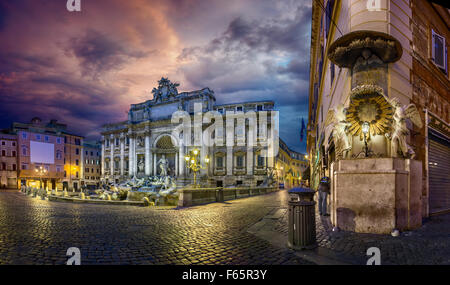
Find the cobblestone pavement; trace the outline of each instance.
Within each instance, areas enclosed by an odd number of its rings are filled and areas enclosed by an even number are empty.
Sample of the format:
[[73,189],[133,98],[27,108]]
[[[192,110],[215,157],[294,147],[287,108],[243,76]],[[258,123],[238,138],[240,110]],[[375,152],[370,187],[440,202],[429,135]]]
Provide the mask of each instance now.
[[[340,259],[353,264],[365,264],[369,258],[366,254],[367,249],[371,247],[379,247],[381,254],[381,264],[387,265],[392,264],[413,265],[450,264],[450,214],[435,216],[425,220],[422,227],[414,231],[404,232],[398,237],[393,237],[390,235],[366,234],[340,231],[341,232],[331,232],[332,226],[329,217],[322,217],[316,214],[316,227],[317,241],[320,249],[324,249],[329,257]],[[287,237],[287,223],[288,217],[286,212],[277,222],[274,226],[274,231],[281,233]],[[285,192],[280,194],[287,196]]]
[[81,264],[306,264],[310,264],[288,249],[274,246],[269,242],[248,232],[248,228],[275,210],[286,205],[286,195],[284,191],[248,198],[181,209],[161,209],[130,206],[117,206],[52,202],[26,196],[19,192],[0,192],[0,264],[66,264],[66,252],[69,247],[78,247],[81,251]]

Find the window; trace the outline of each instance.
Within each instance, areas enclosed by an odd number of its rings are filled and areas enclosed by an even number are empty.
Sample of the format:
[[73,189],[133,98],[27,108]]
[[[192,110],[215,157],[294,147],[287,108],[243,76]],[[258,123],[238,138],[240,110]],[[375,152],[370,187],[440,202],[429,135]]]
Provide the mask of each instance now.
[[85,179],[89,180],[89,176],[85,176]]
[[36,137],[36,140],[41,140],[41,135],[38,134],[34,137]]
[[432,58],[435,64],[440,68],[446,72],[447,72],[447,51],[446,47],[445,38],[442,36],[438,34],[433,30],[432,31]]
[[94,169],[92,167],[91,169],[91,173],[94,173]]
[[223,108],[221,108],[217,109],[218,112],[222,114],[223,114],[224,110],[223,112]]
[[119,138],[115,138],[115,146],[119,146],[120,142]]
[[56,154],[56,159],[60,160],[61,158],[62,160],[62,155],[61,151],[57,151]]
[[2,156],[6,156],[6,150],[2,150]]
[[85,151],[85,155],[88,156],[88,151]]
[[67,172],[68,171],[64,170],[64,177],[67,177]]
[[66,144],[68,140],[66,135],[64,138],[64,143]]
[[59,136],[56,140],[57,144],[61,144],[61,139]]
[[79,149],[77,147],[75,150],[76,155],[79,155],[80,153]]
[[223,167],[223,157],[219,156],[220,157],[217,157],[216,163],[217,167],[221,167],[219,168]]
[[16,157],[16,151],[12,151],[12,156],[15,157]]
[[28,165],[26,164],[22,164],[21,169],[23,170],[27,170],[28,169]]
[[16,146],[16,143],[14,142],[12,142],[12,146]]
[[77,166],[79,165],[79,161],[80,160],[76,159],[75,162]]
[[25,132],[22,133],[22,138],[25,139],[27,139],[27,133]]
[[324,14],[326,24],[325,29],[326,33],[326,37],[328,38],[329,30],[330,32],[330,27],[332,16],[334,4],[335,1],[333,0],[329,0],[327,3],[326,7],[325,16]]
[[12,164],[12,170],[15,171],[17,170],[17,168],[16,164]]
[[2,141],[2,145],[5,146],[6,144],[6,142],[4,141]]
[[85,164],[89,164],[89,160],[87,158],[85,161]]
[[80,177],[79,176],[79,172],[77,170],[76,174],[76,178]]
[[109,139],[106,139],[106,147],[108,148],[110,146],[110,142]]
[[263,109],[263,105],[257,105],[257,111],[262,111]]
[[264,157],[263,157],[260,155],[258,155],[257,158],[257,166],[263,166],[264,164]]
[[81,140],[79,139],[75,139],[75,145],[81,145]]
[[57,165],[56,168],[56,172],[61,172],[62,168],[60,165]]
[[331,86],[334,80],[335,72],[335,67],[334,63],[331,62],[330,65],[330,86]]
[[92,151],[91,150],[90,154],[92,157],[94,155]]
[[49,142],[49,136],[45,136],[44,138],[45,142]]
[[244,165],[244,159],[243,155],[239,155],[238,157],[237,155],[237,167],[243,167]]
[[91,164],[94,165],[94,160],[91,160]]
[[88,173],[89,173],[89,168],[85,168],[85,172]]
[[6,170],[6,163],[2,162],[2,165],[1,170]]
[[237,108],[236,106],[236,111],[239,112],[243,111],[243,107],[242,106],[238,106]]
[[[126,138],[126,145],[129,145],[130,141],[128,135]],[[99,154],[97,151],[97,156],[99,156]]]

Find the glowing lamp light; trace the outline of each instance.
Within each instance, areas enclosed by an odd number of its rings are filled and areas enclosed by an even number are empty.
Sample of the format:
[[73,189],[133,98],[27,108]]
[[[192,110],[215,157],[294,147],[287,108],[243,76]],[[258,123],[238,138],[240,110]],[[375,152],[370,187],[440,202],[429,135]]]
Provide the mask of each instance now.
[[194,158],[193,160],[192,158],[191,163],[194,164],[195,162]]
[[362,131],[365,135],[366,134],[369,132],[369,124],[368,122],[364,122],[362,125]]
[[197,155],[198,154],[198,150],[196,149],[193,150],[194,155]]
[[206,164],[207,163],[209,163],[209,158],[207,156],[205,159]]
[[190,157],[189,156],[185,156],[185,160],[188,161],[190,160]]

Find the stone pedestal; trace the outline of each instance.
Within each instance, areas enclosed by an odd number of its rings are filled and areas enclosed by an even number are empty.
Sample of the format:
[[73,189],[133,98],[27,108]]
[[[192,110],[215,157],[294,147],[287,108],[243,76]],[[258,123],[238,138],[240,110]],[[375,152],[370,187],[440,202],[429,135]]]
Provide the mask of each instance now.
[[343,230],[367,233],[389,234],[394,228],[401,231],[414,229],[420,227],[422,221],[421,208],[422,166],[420,161],[396,158],[368,158],[366,159],[341,160],[331,166],[333,175],[331,194],[331,218],[333,225]]

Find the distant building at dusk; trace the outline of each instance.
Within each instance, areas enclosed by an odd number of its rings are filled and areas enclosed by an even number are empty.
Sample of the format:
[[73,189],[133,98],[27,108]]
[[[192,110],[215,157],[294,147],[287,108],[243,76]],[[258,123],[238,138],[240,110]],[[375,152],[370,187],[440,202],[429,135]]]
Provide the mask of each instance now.
[[9,134],[0,132],[0,188],[17,188],[17,165],[18,161],[17,150],[17,136]]
[[12,130],[17,135],[18,155],[18,163],[19,167],[18,172],[19,186],[22,185],[36,187],[41,187],[50,189],[61,188],[62,184],[64,161],[64,143],[62,134],[53,128],[49,127],[42,123],[41,119],[36,117],[32,119],[30,123],[13,123]]
[[84,153],[83,157],[84,161],[84,169],[83,173],[84,173],[83,181],[84,185],[88,186],[97,186],[100,184],[101,172],[101,143],[97,142],[89,142],[85,141],[83,144],[83,149]]
[[306,159],[304,154],[291,150],[284,141],[280,137],[279,144],[280,145],[278,154],[276,158],[275,168],[278,180],[279,183],[283,183],[285,188],[287,189],[301,185],[303,173],[307,170],[308,164],[308,160]]

